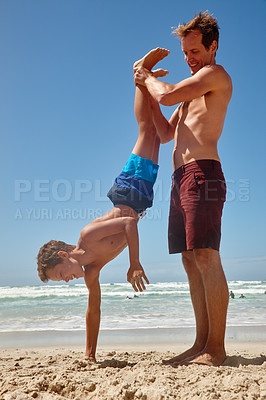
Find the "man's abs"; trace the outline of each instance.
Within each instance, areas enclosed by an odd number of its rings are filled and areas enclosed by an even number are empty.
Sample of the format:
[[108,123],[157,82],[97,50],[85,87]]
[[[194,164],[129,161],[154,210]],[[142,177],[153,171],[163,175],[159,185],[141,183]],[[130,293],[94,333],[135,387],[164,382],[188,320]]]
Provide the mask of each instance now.
[[180,145],[178,149],[175,145],[173,152],[173,170],[177,169],[181,166],[193,161],[206,159],[210,159],[218,161],[220,161],[217,150],[217,146],[209,146],[208,148],[207,144],[204,148],[204,150],[201,146],[198,148],[194,148],[192,147],[188,148],[183,148],[183,151],[180,151]]
[[220,161],[217,149],[217,144],[222,132],[226,111],[226,106],[223,110],[215,111],[216,109],[214,99],[206,95],[189,102],[185,102],[180,105],[179,114],[179,120],[176,128],[175,137],[175,145],[173,153],[173,162],[174,170],[180,167],[180,166],[199,159],[211,159]]

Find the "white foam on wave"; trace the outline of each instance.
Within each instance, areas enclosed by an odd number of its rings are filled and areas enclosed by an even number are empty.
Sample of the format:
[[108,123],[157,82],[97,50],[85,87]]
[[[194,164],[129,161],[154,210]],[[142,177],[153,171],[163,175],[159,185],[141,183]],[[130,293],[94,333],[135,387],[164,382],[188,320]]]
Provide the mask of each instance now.
[[[68,330],[73,331],[85,329],[85,315],[87,306],[88,292],[86,284],[68,284],[16,287],[0,287],[0,332],[17,331]],[[172,282],[150,284],[145,292],[136,294],[129,283],[107,284],[102,284],[102,310],[101,329],[142,329],[160,327],[177,327],[190,326],[194,324],[194,317],[187,282]],[[228,314],[228,325],[266,325],[265,303],[266,297],[264,293],[266,286],[266,282],[251,282],[237,281],[229,283],[229,289],[235,293],[235,299],[230,299]],[[247,299],[239,299],[240,294],[244,294]]]

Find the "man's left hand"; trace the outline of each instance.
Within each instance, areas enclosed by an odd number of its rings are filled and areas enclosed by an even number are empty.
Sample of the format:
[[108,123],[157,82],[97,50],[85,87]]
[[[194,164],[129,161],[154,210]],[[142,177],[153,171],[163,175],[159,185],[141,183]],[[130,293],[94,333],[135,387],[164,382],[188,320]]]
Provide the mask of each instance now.
[[145,86],[145,81],[148,77],[153,75],[151,71],[149,71],[143,67],[137,67],[134,71],[134,81],[135,85],[139,84],[143,86]]

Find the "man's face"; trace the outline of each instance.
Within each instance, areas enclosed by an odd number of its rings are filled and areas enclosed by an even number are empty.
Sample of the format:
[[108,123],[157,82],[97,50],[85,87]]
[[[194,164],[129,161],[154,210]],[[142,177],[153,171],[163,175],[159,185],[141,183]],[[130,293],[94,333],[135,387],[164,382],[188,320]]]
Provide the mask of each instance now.
[[85,276],[84,270],[83,269],[81,265],[75,259],[69,257],[63,258],[62,257],[62,262],[58,264],[53,268],[49,268],[47,271],[47,278],[53,281],[58,281],[65,280],[63,281],[68,282],[71,280],[80,278]]
[[195,30],[188,33],[186,37],[182,38],[181,42],[182,50],[185,56],[185,60],[188,64],[192,75],[193,75],[206,65],[215,63],[215,52],[212,46],[207,50],[202,43],[202,34],[199,30]]

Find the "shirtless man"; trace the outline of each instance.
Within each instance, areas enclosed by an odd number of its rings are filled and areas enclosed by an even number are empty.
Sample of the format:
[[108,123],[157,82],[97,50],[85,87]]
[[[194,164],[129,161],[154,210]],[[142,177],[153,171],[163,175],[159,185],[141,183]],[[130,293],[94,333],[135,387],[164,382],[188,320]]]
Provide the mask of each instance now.
[[[193,346],[183,353],[163,363],[184,364],[191,362],[216,366],[222,364],[226,356],[224,342],[228,301],[228,289],[219,254],[221,231],[221,219],[226,189],[225,183],[217,150],[217,144],[221,134],[227,109],[232,93],[231,79],[222,66],[216,65],[215,57],[218,46],[219,30],[217,22],[208,12],[200,14],[187,24],[177,28],[174,33],[181,38],[181,47],[192,76],[176,84],[169,84],[159,81],[140,63],[135,65],[135,83],[146,87],[153,99],[151,102],[154,122],[162,144],[174,139],[173,164],[174,169],[169,218],[169,253],[182,253],[182,261],[188,277],[192,302],[196,321],[196,337]],[[168,106],[179,104],[169,121],[162,114],[158,103]]]
[[[147,99],[148,93],[146,87],[136,87],[135,102],[135,113],[139,128],[139,135],[131,156],[121,174],[116,178],[114,186],[110,189],[108,196],[114,204],[114,208],[101,217],[96,219],[82,229],[77,246],[67,244],[63,242],[52,240],[40,248],[37,258],[39,278],[45,283],[49,280],[58,281],[64,280],[65,282],[83,277],[89,292],[89,298],[86,319],[86,348],[85,357],[92,361],[96,361],[96,349],[100,323],[100,312],[101,294],[99,280],[99,275],[102,268],[124,250],[128,245],[129,251],[130,267],[127,274],[127,279],[132,285],[135,291],[145,291],[145,285],[144,281],[149,282],[139,261],[139,243],[137,225],[141,213],[147,208],[152,206],[153,194],[153,186],[156,179],[158,168],[158,158],[160,143],[152,120],[151,105]],[[142,63],[147,69],[152,70],[153,66],[169,54],[168,50],[158,48],[153,50],[142,59]],[[157,77],[167,75],[167,71],[161,69],[151,72]]]

